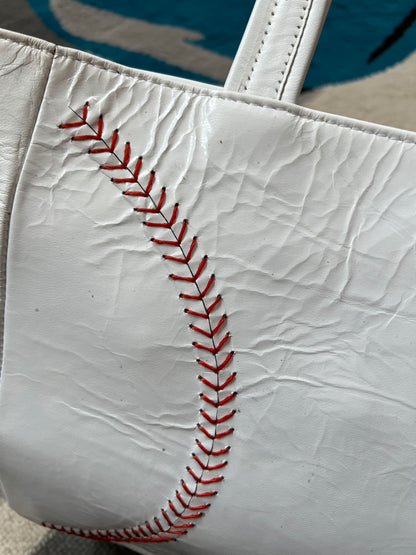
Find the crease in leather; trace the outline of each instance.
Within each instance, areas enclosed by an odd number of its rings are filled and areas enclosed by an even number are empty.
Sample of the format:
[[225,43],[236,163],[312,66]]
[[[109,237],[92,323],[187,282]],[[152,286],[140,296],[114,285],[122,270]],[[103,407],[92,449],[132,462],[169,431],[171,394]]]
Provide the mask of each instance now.
[[[260,107],[274,111],[282,111],[296,116],[306,121],[316,121],[341,128],[345,128],[373,136],[382,137],[403,143],[416,144],[416,132],[408,130],[382,125],[369,121],[360,120],[340,115],[310,109],[280,100],[266,98],[251,94],[234,92],[220,88],[211,87],[201,83],[201,87],[195,82],[179,79],[172,76],[142,71],[134,68],[130,68],[81,51],[56,45],[54,58],[67,58],[82,62],[87,65],[101,69],[136,80],[154,83],[173,90],[188,91],[201,97],[214,97],[224,101]],[[19,44],[27,44],[27,42],[9,39],[4,39]],[[46,50],[41,48],[28,45],[32,48],[40,50]]]
[[7,208],[8,216],[1,224],[2,228],[1,230],[2,244],[0,247],[0,251],[3,255],[0,260],[0,275],[2,278],[0,282],[0,357],[0,387],[1,385],[1,379],[3,359],[4,333],[4,320],[6,299],[7,281],[7,270],[10,223],[13,210],[14,199],[27,158],[28,154],[33,138],[41,107],[44,100],[46,88],[50,76],[53,63],[53,58],[56,51],[56,46],[53,48],[43,48],[40,46],[35,46],[28,41],[16,41],[11,38],[5,37],[0,37],[0,41],[4,41],[22,45],[50,56],[48,71],[44,79],[43,89],[37,109],[37,112],[33,120],[32,128],[28,138],[25,152],[22,163],[18,169],[14,185],[8,190],[9,195]]
[[403,143],[416,144],[416,132],[382,125],[334,114],[308,109],[298,105],[274,99],[270,99],[251,94],[220,90],[213,90],[204,86],[200,87],[185,84],[185,79],[179,83],[174,77],[154,73],[146,72],[120,65],[86,53],[68,48],[57,46],[56,57],[72,59],[86,65],[99,68],[109,72],[128,77],[136,81],[139,79],[145,82],[149,82],[172,90],[187,91],[198,97],[205,97],[216,98],[222,101],[253,106],[270,110],[283,112],[297,116],[302,120],[307,121],[320,122],[341,128],[345,128],[373,136],[382,137]]

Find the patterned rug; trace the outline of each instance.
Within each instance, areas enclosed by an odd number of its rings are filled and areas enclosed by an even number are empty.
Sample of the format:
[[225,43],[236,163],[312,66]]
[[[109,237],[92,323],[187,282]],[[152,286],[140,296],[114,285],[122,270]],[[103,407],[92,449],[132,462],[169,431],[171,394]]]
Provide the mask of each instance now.
[[[198,3],[193,0],[156,0],[149,2],[118,0],[15,0],[0,3],[0,20],[5,28],[42,38],[52,42],[86,50],[127,65],[219,84],[223,83],[252,8],[253,0],[212,0],[206,3]],[[312,108],[408,129],[416,130],[415,92],[416,88],[416,0],[361,0],[357,2],[334,0],[299,103]],[[0,496],[0,555],[120,555],[132,552],[122,547],[75,538],[47,530],[22,518],[12,511]],[[124,33],[117,32],[121,25]]]
[[128,549],[111,544],[89,541],[48,530],[21,517],[9,508],[3,498],[0,496],[0,555],[132,555],[132,551]]

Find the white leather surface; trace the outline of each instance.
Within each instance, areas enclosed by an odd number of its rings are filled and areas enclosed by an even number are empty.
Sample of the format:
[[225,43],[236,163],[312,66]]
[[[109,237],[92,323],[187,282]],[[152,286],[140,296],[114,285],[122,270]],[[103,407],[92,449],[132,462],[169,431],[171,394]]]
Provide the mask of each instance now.
[[235,358],[231,369],[237,371],[234,434],[225,441],[232,446],[213,504],[186,537],[174,544],[139,544],[138,549],[150,553],[249,555],[292,554],[414,554],[416,546],[414,523],[416,500],[414,461],[416,456],[415,291],[415,211],[416,135],[313,112],[282,103],[190,86],[136,72],[58,47],[13,209],[8,256],[4,362],[0,394],[0,476],[11,506],[31,519],[84,528],[119,528],[149,521],[173,497],[192,460],[201,405],[198,356],[178,285],[167,277],[178,266],[161,258],[165,251],[148,241],[152,230],[142,225],[130,202],[109,179],[114,173],[98,168],[111,160],[104,154],[87,154],[93,143],[69,140],[78,130],[58,128],[89,100],[92,123],[103,113],[105,138],[117,127],[122,141],[130,140],[133,158],[143,154],[143,183],[154,167],[158,186],[166,186],[167,206],[179,201],[181,218],[188,218],[192,234],[198,234],[198,253],[209,254],[208,273],[216,272],[216,291],[224,298],[216,314],[227,312]]
[[331,0],[257,0],[225,85],[227,89],[290,102],[296,102],[312,58]]
[[[28,143],[38,111],[52,58],[53,46],[41,40],[32,39],[28,41],[26,37],[20,36],[20,43],[9,40],[7,32],[3,35],[0,30],[0,81],[1,85],[0,104],[1,121],[0,130],[0,283],[0,354],[2,350],[6,255],[9,224],[9,218],[17,180],[27,149]],[[30,45],[34,45],[38,48],[33,49]]]

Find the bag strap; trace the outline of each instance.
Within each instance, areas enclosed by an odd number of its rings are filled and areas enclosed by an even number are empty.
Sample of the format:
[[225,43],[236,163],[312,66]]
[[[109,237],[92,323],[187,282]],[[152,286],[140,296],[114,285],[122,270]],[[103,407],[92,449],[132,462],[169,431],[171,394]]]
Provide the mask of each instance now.
[[258,95],[290,102],[295,102],[302,86],[324,22],[331,0],[257,0],[236,56],[225,84],[226,89]]

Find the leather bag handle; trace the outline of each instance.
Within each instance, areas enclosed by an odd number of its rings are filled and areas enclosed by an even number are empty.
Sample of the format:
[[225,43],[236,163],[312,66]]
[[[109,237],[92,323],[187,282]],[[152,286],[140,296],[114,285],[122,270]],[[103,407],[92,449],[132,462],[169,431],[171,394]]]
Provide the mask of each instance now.
[[331,0],[257,0],[239,48],[225,84],[226,89],[253,94],[289,102],[296,102],[312,58]]

